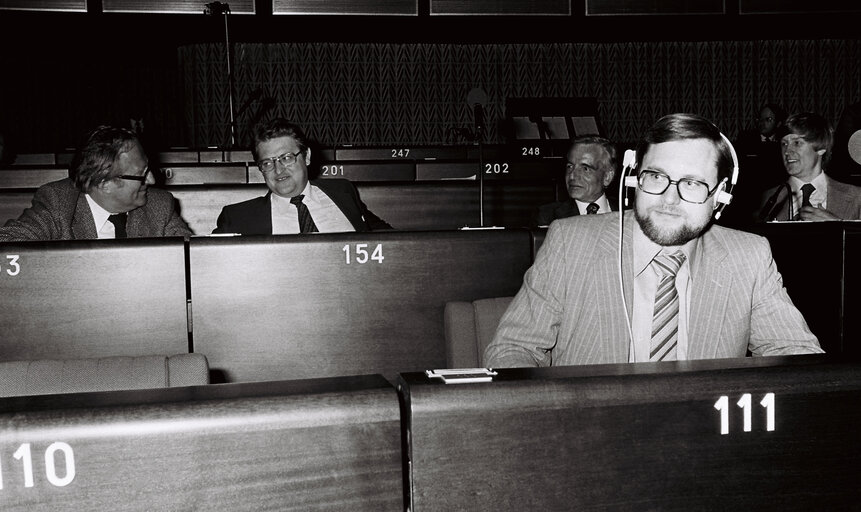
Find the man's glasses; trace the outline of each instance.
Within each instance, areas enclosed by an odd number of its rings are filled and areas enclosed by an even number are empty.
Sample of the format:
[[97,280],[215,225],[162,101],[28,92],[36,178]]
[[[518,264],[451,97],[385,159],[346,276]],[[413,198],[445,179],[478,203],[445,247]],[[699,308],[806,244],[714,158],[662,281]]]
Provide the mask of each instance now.
[[671,180],[666,174],[651,170],[644,170],[639,173],[638,180],[639,188],[644,192],[655,195],[661,195],[668,189],[671,184],[675,184],[680,198],[687,202],[697,204],[702,204],[717,190],[718,186],[710,189],[707,183],[693,179],[685,178],[678,180]]
[[134,181],[138,181],[142,183],[146,182],[148,178],[148,175],[152,172],[148,166],[147,166],[144,171],[142,175],[119,175],[114,177],[116,178]]
[[276,167],[276,163],[278,163],[285,167],[289,166],[295,163],[299,155],[303,153],[303,150],[295,153],[288,152],[278,156],[261,160],[256,163],[261,172],[266,173],[274,171]]

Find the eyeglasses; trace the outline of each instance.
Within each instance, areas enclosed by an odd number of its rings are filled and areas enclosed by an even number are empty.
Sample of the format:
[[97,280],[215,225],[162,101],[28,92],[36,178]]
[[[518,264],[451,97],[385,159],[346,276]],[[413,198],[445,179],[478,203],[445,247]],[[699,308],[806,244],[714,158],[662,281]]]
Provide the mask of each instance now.
[[146,182],[148,178],[148,175],[152,172],[148,166],[147,166],[144,171],[142,175],[119,175],[114,177],[116,178],[134,181],[138,181],[142,183]]
[[680,198],[688,203],[700,204],[704,203],[717,189],[717,185],[711,190],[707,183],[689,178],[683,178],[680,180],[672,180],[665,174],[660,172],[649,170],[644,170],[639,173],[638,180],[639,188],[646,193],[656,195],[661,195],[668,189],[671,184],[675,184]]
[[282,166],[286,167],[294,164],[297,160],[298,155],[302,154],[303,150],[295,153],[288,152],[278,156],[261,160],[256,163],[261,172],[266,173],[274,171],[276,167],[276,163],[280,163]]

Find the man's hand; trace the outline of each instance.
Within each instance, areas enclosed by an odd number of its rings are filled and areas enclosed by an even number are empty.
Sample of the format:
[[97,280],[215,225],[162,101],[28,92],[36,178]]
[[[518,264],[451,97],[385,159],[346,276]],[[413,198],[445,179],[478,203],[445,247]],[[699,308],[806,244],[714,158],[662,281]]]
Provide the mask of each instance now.
[[800,209],[799,216],[800,220],[807,221],[817,221],[838,220],[842,220],[828,210],[824,208],[813,206],[806,206]]

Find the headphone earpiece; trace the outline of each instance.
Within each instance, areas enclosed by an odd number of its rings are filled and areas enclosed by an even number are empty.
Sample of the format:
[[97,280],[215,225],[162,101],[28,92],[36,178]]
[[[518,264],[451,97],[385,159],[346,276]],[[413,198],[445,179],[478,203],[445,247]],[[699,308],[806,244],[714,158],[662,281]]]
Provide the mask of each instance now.
[[638,185],[637,177],[635,176],[626,176],[624,179],[624,186],[630,188],[636,188]]
[[739,161],[734,147],[728,138],[721,132],[719,132],[721,137],[728,146],[733,162],[733,168],[728,185],[725,178],[721,184],[721,190],[718,191],[716,197],[715,220],[719,219],[723,210],[732,200],[732,191],[738,180],[739,168]]

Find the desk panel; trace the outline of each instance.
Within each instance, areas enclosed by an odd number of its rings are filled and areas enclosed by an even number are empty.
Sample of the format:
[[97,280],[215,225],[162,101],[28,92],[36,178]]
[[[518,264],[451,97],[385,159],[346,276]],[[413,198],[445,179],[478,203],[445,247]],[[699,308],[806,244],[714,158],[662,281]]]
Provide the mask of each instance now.
[[213,380],[242,381],[287,379],[372,373],[391,375],[404,371],[445,366],[443,311],[446,301],[513,295],[520,287],[522,276],[531,261],[530,235],[527,230],[493,230],[485,231],[359,233],[192,239],[189,244],[194,341],[194,352],[204,353],[215,371]]
[[247,185],[201,186],[179,186],[167,187],[168,191],[177,199],[181,216],[196,235],[209,235],[216,228],[218,216],[224,206],[240,202],[264,195],[269,191],[265,185]]
[[[428,382],[424,374],[405,375],[402,383],[410,448],[412,510],[562,510],[849,510],[861,501],[857,483],[861,473],[857,461],[861,453],[861,365],[830,362],[822,356],[791,357],[521,370],[500,370],[496,382],[448,385]],[[750,401],[744,408],[736,404],[748,394]],[[745,426],[745,410],[751,419]]]
[[9,219],[17,219],[23,212],[27,208],[31,206],[33,196],[36,190],[0,190],[0,225],[4,225]]
[[166,185],[186,185],[219,184],[223,183],[242,184],[247,183],[247,169],[244,163],[236,164],[205,164],[193,165],[189,164],[181,165],[174,164],[162,166],[161,170],[164,176]]
[[[3,470],[0,502],[4,511],[60,510],[79,511],[227,510],[232,511],[285,510],[331,510],[358,511],[403,510],[403,497],[399,411],[396,391],[378,375],[353,378],[258,384],[237,384],[129,392],[93,393],[0,400],[0,462]],[[26,443],[32,463],[32,487],[26,487],[21,448]],[[44,454],[50,453],[54,472],[49,479]]]
[[44,184],[54,181],[69,177],[69,170],[65,167],[28,167],[26,168],[10,168],[0,169],[0,189],[6,189],[37,188]]
[[843,301],[843,236],[844,222],[779,222],[759,225],[751,229],[769,240],[775,262],[782,276],[786,290],[795,305],[802,313],[812,332],[816,334],[825,353],[842,353],[847,339],[843,337],[842,326],[844,316]]
[[178,238],[36,242],[0,244],[0,298],[0,360],[51,358],[55,359],[185,353],[189,350],[186,305],[184,239]]

